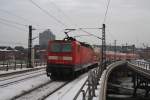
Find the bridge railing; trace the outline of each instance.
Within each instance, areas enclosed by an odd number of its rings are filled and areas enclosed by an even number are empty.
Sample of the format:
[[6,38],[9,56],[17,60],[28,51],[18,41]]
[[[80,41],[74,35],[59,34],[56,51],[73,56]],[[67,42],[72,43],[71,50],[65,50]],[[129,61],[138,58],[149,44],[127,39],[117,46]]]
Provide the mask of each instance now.
[[98,79],[100,73],[99,72],[99,68],[97,68],[93,70],[88,73],[88,78],[87,79],[82,86],[76,95],[73,100],[77,100],[80,94],[81,96],[82,94],[82,100],[91,100],[95,95],[95,91],[97,88],[97,87],[99,80],[98,81],[99,77]]
[[136,65],[141,68],[146,70],[150,70],[150,62],[137,61],[131,61],[131,63]]
[[84,84],[82,85],[80,89],[76,95],[73,100],[76,100],[80,97],[78,96],[82,96],[82,100],[92,100],[92,98],[96,96],[95,93],[95,89],[96,91],[98,84],[99,86],[99,81],[101,76],[103,72],[106,68],[107,65],[111,64],[110,63],[110,62],[106,64],[106,66],[105,66],[102,64],[101,64],[96,68],[92,70],[88,73],[88,77]]

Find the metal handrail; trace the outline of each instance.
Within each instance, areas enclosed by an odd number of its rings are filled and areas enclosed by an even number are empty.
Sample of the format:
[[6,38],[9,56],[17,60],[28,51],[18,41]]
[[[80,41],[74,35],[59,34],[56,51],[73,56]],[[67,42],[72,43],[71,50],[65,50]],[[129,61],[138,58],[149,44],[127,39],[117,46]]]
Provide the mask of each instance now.
[[[97,90],[97,85],[99,84],[99,80],[103,71],[104,71],[106,66],[102,66],[104,65],[102,64],[100,65],[96,68],[92,70],[89,72],[87,80],[86,80],[79,90],[75,96],[73,100],[77,100],[80,94],[81,94],[82,92],[83,96],[82,100],[87,100],[85,99],[91,100],[95,95],[96,97],[95,92],[96,88]],[[84,88],[87,84],[87,88],[85,90]]]
[[73,100],[76,100],[79,95],[81,92],[81,91],[85,91],[83,89],[86,84],[88,81],[88,79],[87,79],[79,90]]
[[132,63],[143,69],[150,70],[150,62],[146,62],[138,61],[131,61],[131,63]]
[[[101,64],[96,68],[92,70],[89,72],[87,80],[86,80],[77,93],[73,99],[73,100],[77,100],[80,94],[81,94],[82,92],[83,96],[82,100],[88,100],[86,99],[91,100],[95,95],[96,97],[95,92],[96,88],[97,90],[97,86],[99,83],[100,78],[103,72],[106,68],[107,65],[111,64],[113,62],[107,62],[106,66],[104,66],[106,64]],[[87,84],[87,88],[85,90],[84,88]]]

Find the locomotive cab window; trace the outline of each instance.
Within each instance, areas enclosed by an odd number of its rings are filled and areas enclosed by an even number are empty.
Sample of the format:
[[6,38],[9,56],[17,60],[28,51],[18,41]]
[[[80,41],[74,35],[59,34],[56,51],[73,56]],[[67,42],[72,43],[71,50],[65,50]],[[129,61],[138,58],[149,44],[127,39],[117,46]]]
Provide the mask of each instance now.
[[59,43],[52,43],[50,47],[50,51],[53,52],[60,52],[61,48],[61,44]]
[[71,52],[72,50],[72,48],[71,43],[52,43],[50,47],[50,52]]
[[71,52],[72,48],[70,43],[66,43],[64,44],[63,44],[62,48],[62,52]]

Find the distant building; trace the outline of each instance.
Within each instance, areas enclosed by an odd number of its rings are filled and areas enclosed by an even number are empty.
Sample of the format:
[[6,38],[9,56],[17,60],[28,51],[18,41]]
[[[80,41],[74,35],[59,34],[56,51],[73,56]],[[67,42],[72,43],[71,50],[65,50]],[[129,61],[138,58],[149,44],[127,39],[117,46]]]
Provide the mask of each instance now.
[[48,29],[43,32],[39,34],[39,41],[40,49],[46,49],[48,46],[48,41],[51,40],[55,40],[55,35],[52,33],[50,29]]
[[13,48],[9,46],[0,46],[0,61],[16,59],[22,60],[20,59],[26,59],[27,57],[27,53],[25,49],[23,48],[25,47],[19,46],[15,46],[17,47]]

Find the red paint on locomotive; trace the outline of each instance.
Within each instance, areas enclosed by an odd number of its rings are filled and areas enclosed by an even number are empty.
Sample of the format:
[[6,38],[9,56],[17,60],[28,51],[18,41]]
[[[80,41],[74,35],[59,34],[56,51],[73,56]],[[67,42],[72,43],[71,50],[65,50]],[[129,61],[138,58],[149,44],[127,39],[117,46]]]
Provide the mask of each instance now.
[[76,40],[71,41],[65,40],[54,40],[49,42],[48,52],[47,63],[47,75],[50,76],[57,76],[59,74],[69,74],[67,75],[73,74],[78,71],[84,70],[85,69],[89,67],[87,66],[93,65],[99,63],[95,61],[94,60],[94,53],[93,49],[90,45],[76,41]]

